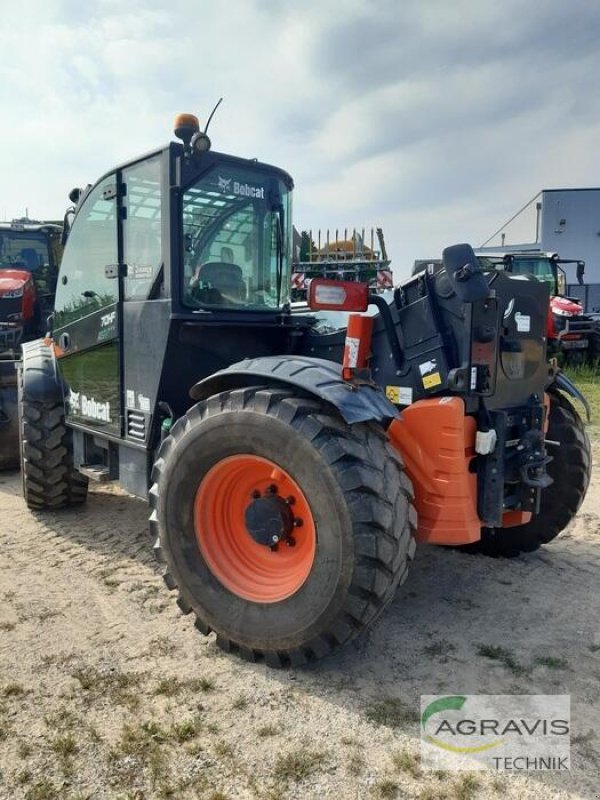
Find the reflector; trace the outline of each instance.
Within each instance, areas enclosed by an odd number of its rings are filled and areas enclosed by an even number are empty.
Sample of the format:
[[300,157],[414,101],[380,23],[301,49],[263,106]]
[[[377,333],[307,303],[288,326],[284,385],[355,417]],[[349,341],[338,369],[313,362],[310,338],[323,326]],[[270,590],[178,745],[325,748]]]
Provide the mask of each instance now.
[[315,278],[311,280],[308,300],[309,308],[317,310],[342,310],[360,312],[366,310],[369,304],[368,295],[369,291],[368,284],[349,281],[340,281]]

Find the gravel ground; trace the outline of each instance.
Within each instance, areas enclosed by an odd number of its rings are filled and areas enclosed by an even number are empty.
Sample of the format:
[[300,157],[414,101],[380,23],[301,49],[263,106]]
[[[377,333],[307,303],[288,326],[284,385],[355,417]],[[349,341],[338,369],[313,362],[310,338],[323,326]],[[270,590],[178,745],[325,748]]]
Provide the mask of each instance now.
[[[192,618],[182,616],[153,564],[145,504],[109,487],[94,488],[85,509],[41,515],[25,510],[18,473],[0,474],[1,545],[3,556],[0,590],[0,798],[39,800],[50,798],[265,798],[411,798],[429,800],[484,798],[600,798],[600,602],[598,593],[600,557],[600,445],[594,444],[594,484],[576,521],[551,547],[514,560],[491,560],[436,548],[419,547],[410,577],[376,627],[355,646],[307,671],[274,671],[225,655],[194,629]],[[516,774],[431,773],[420,768],[417,714],[420,694],[437,693],[571,693],[573,718],[572,770],[568,773]],[[502,648],[510,654],[492,660],[477,652],[483,644]]]

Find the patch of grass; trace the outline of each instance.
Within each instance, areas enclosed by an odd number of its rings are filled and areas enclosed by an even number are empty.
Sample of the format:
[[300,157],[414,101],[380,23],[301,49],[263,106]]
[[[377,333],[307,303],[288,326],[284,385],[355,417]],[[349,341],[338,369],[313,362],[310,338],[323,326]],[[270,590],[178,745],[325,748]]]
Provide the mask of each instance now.
[[58,755],[63,758],[66,758],[74,755],[78,752],[79,748],[73,734],[68,734],[68,735],[55,738],[51,743],[51,749]]
[[361,774],[364,769],[366,762],[364,757],[361,752],[356,751],[351,754],[348,759],[347,768],[349,773],[354,776]]
[[445,788],[437,786],[428,785],[423,787],[418,794],[418,800],[448,800],[448,795]]
[[[168,734],[155,721],[148,721],[137,727],[129,724],[124,725],[119,740],[109,753],[109,762],[114,765],[129,759],[134,759],[150,770],[153,786],[166,775],[167,759],[160,746],[168,740]],[[137,774],[140,770],[135,765],[127,764],[133,774]]]
[[413,707],[406,704],[398,698],[387,697],[381,700],[374,701],[366,707],[366,717],[368,721],[378,725],[382,725],[393,728],[402,727],[412,724],[419,721],[419,715]]
[[215,735],[219,732],[219,728],[217,724],[213,722],[211,722],[206,725],[206,729],[208,733]]
[[77,726],[79,722],[77,715],[69,708],[64,706],[59,708],[55,713],[44,715],[44,722],[49,728],[56,729],[73,728]]
[[8,632],[14,630],[16,626],[16,623],[6,621],[2,621],[1,623],[0,621],[0,630],[3,631]]
[[586,733],[580,733],[575,735],[571,737],[571,744],[588,744],[596,738],[596,733],[593,729],[589,729]]
[[420,765],[421,759],[419,754],[412,753],[406,750],[403,750],[392,757],[393,764],[399,771],[408,773],[415,778],[419,777],[421,774],[421,767]]
[[451,797],[455,800],[472,800],[480,785],[478,778],[473,773],[466,773],[453,784],[451,788]]
[[326,754],[322,751],[303,747],[299,747],[291,751],[278,754],[274,769],[274,775],[277,780],[287,784],[291,782],[298,783],[311,776],[323,766],[326,760]]
[[29,770],[24,770],[17,774],[16,779],[17,784],[21,786],[26,785],[24,784],[30,783],[33,777],[33,773]]
[[177,695],[184,691],[200,692],[210,692],[215,688],[215,684],[211,679],[203,678],[194,678],[186,680],[181,680],[175,676],[168,676],[160,680],[153,692],[157,695],[172,697]]
[[49,609],[45,609],[37,614],[37,619],[40,621],[44,621],[53,617],[60,616],[61,612],[57,610]]
[[518,662],[513,652],[500,646],[490,645],[480,645],[477,649],[477,654],[483,657],[500,662],[509,669],[516,675],[524,675],[529,672],[528,668]]
[[236,710],[245,710],[248,706],[248,699],[244,695],[240,695],[233,701],[232,708]]
[[107,699],[117,705],[123,705],[132,710],[138,709],[140,701],[138,693],[141,675],[133,673],[125,673],[115,670],[100,670],[93,667],[86,667],[74,671],[71,675],[79,682],[82,689],[87,695],[87,701],[93,702],[101,698]]
[[181,743],[191,740],[198,734],[201,728],[201,721],[199,717],[194,717],[193,719],[189,719],[175,724],[172,728],[172,732],[176,740]]
[[25,695],[27,691],[22,684],[17,683],[13,682],[5,685],[2,691],[2,695],[6,698],[15,697],[19,697]]
[[25,800],[59,800],[60,796],[59,791],[52,782],[47,779],[42,780],[37,782],[28,789],[25,795]]
[[258,728],[256,732],[259,737],[264,738],[276,735],[278,732],[277,728],[272,724],[267,724]]
[[158,636],[150,642],[150,651],[152,654],[165,655],[172,655],[179,647],[167,636]]
[[18,754],[21,759],[27,759],[33,752],[33,747],[27,742],[20,742],[17,749]]
[[[565,369],[566,374],[571,378],[588,401],[591,411],[591,422],[585,424],[590,438],[596,438],[600,437],[600,373],[597,362],[595,365],[583,365],[576,367],[570,367]],[[586,421],[585,410],[576,400],[568,398],[577,408],[583,420]]]
[[171,697],[176,696],[182,690],[183,686],[182,682],[176,676],[170,676],[161,679],[155,689],[153,694]]
[[222,739],[215,744],[214,748],[215,754],[221,758],[229,758],[233,757],[234,752],[230,744],[229,744]]
[[444,640],[439,640],[441,641],[433,642],[423,648],[424,655],[433,658],[439,658],[446,659],[452,653],[456,651],[456,647],[451,643]]
[[376,797],[382,798],[382,800],[391,800],[397,797],[399,792],[399,785],[394,781],[390,779],[382,779],[373,787],[373,792]]
[[197,679],[193,679],[188,682],[189,688],[193,691],[201,691],[206,693],[212,691],[216,688],[215,683],[212,679],[204,678]]
[[535,664],[541,666],[545,666],[551,669],[559,670],[567,668],[569,664],[568,660],[565,658],[550,656],[543,656],[535,658]]

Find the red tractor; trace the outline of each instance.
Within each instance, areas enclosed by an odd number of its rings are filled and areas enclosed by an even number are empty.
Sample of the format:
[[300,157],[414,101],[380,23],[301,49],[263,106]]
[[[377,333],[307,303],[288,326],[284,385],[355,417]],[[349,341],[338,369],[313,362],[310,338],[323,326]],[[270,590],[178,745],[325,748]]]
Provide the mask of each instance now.
[[59,263],[62,250],[61,240],[62,226],[54,223],[33,222],[27,218],[0,224],[0,468],[7,468],[19,465],[16,402],[17,390],[16,369],[21,343],[40,337],[45,332],[47,316],[52,311]]

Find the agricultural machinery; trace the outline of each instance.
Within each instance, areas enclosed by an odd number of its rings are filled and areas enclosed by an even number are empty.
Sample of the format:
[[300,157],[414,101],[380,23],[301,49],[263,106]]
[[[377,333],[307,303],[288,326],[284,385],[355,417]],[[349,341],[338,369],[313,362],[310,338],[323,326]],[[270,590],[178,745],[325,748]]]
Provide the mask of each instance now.
[[24,497],[30,509],[49,510],[85,503],[89,480],[116,480],[128,492],[150,500],[150,527],[167,584],[204,634],[215,631],[219,647],[275,667],[315,661],[355,638],[383,612],[406,577],[417,541],[468,548],[495,556],[511,556],[549,543],[569,523],[583,500],[590,477],[590,446],[582,423],[567,395],[582,396],[546,359],[547,285],[526,275],[482,271],[468,244],[445,249],[442,269],[421,272],[384,296],[360,282],[313,279],[307,308],[297,310],[290,305],[292,178],[280,168],[215,152],[192,114],[176,119],[176,141],[111,170],[81,194],[62,261],[49,337],[23,346],[20,411]]
[[[380,292],[393,288],[393,277],[387,252],[382,228],[370,229],[370,237],[365,235],[365,230],[359,231],[353,229],[350,233],[346,228],[343,233],[335,231],[335,238],[330,238],[329,230],[324,234],[319,230],[314,239],[312,231],[304,231],[300,233],[294,228],[293,236],[294,240],[290,296],[292,301],[305,301],[310,281],[315,278],[342,280],[368,283],[369,287]],[[375,232],[379,249],[375,249]]]
[[45,331],[46,317],[52,310],[61,250],[61,226],[57,224],[33,222],[26,218],[7,223],[0,223],[0,469],[19,465],[19,450],[17,408],[17,361],[22,343],[40,337]]

